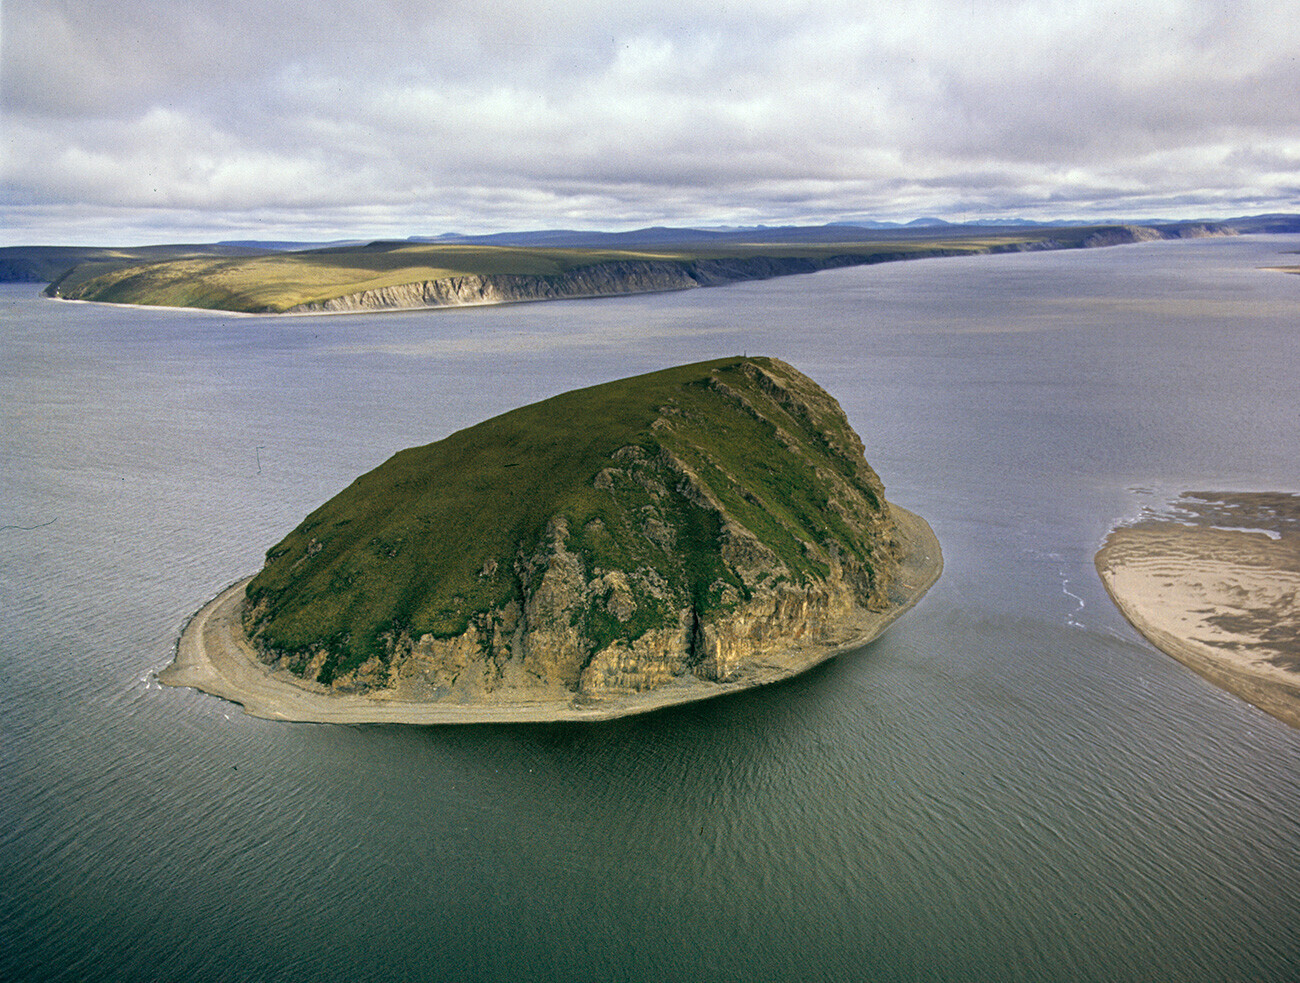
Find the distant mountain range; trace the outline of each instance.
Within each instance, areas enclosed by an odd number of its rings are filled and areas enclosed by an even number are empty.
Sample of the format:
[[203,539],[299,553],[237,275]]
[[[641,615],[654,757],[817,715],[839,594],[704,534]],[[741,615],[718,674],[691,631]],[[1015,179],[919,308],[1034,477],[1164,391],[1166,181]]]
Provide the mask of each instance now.
[[1240,233],[1300,233],[1300,215],[1275,214],[1219,220],[1170,221],[1158,220],[1098,222],[1060,221],[1040,222],[1018,219],[997,220],[987,219],[955,224],[936,217],[921,217],[905,224],[870,221],[845,221],[816,226],[766,226],[710,228],[651,227],[628,231],[553,230],[521,231],[481,235],[446,233],[436,236],[409,236],[407,242],[489,245],[618,248],[687,246],[705,244],[776,244],[850,242],[931,237],[939,229],[946,235],[960,235],[964,230],[973,235],[996,230],[1004,232],[1035,228],[1079,228],[1137,224],[1161,229],[1193,226],[1228,227]]

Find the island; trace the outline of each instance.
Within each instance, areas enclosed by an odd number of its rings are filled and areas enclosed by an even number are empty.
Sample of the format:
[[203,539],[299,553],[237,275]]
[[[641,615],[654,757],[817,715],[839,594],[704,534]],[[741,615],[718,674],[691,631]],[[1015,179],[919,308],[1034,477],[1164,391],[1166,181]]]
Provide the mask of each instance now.
[[218,594],[183,629],[173,664],[158,674],[165,685],[194,687],[242,705],[252,715],[298,721],[445,723],[605,719],[781,681],[871,640],[920,599],[943,569],[940,546],[925,520],[886,501],[883,486],[839,404],[811,379],[777,358],[733,357],[668,369],[562,394],[503,414],[425,446],[403,450],[319,507],[268,553],[262,571]]
[[1155,646],[1206,678],[1294,727],[1300,727],[1300,494],[1187,492],[1168,515],[1145,515],[1139,522],[1113,530],[1094,561],[1106,589],[1125,617]]
[[0,253],[0,271],[21,278],[41,276],[59,263],[77,260],[49,283],[46,295],[65,300],[218,310],[244,314],[322,314],[503,304],[682,290],[899,260],[1110,246],[1152,241],[1237,234],[1238,227],[1212,223],[1178,223],[1162,225],[1040,226],[989,227],[940,225],[886,230],[840,226],[758,229],[728,232],[657,229],[617,234],[551,233],[348,243],[320,248],[260,248],[247,244],[120,250],[80,250],[27,247]]

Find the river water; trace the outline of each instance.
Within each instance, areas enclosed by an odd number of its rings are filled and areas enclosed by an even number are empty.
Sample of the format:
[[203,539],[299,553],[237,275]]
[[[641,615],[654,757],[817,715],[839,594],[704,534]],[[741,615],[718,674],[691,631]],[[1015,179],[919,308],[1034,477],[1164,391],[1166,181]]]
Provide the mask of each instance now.
[[[1300,247],[1297,237],[1246,237],[1067,252],[918,261],[666,295],[463,310],[276,319],[48,302],[27,285],[0,289],[0,978],[18,980],[1098,980],[1292,980],[1300,970],[1300,734],[1203,681],[1144,642],[1106,600],[1091,559],[1111,524],[1191,489],[1300,489],[1300,278],[1259,270]],[[784,357],[840,399],[892,499],[929,519],[945,548],[946,574],[921,604],[875,643],[778,687],[606,724],[439,728],[289,724],[247,718],[232,704],[156,684],[185,618],[225,585],[257,569],[262,555],[311,509],[394,452],[553,393],[676,363],[744,352]]]

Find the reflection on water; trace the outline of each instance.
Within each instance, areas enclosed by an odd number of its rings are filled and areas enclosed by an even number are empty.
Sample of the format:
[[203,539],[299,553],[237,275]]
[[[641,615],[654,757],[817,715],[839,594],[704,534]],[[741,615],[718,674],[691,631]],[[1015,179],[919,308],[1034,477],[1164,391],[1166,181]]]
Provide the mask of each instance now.
[[[1092,571],[1092,553],[1111,525],[1194,489],[1297,490],[1300,279],[1260,271],[1295,239],[1263,237],[897,264],[668,295],[458,311],[269,320],[54,304],[25,287],[0,287],[0,606],[0,898],[0,975],[16,979],[969,979],[1291,979],[1300,960],[1300,736],[1148,648],[1111,607]],[[893,499],[927,517],[945,545],[946,574],[918,608],[875,644],[779,687],[606,725],[432,728],[276,725],[194,692],[159,690],[150,673],[168,662],[179,624],[316,506],[395,451],[568,388],[735,351],[780,356],[814,377],[842,402]]]

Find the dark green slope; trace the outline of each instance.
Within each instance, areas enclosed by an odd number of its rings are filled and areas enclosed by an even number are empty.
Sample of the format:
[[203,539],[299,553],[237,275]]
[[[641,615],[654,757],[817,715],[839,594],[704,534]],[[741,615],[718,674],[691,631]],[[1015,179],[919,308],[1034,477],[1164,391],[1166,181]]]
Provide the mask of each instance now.
[[[245,257],[262,254],[267,250],[231,244],[169,245],[134,247],[32,246],[16,246],[0,247],[0,282],[59,282],[70,289],[78,282],[130,264],[153,263],[185,258],[206,257]],[[78,271],[74,277],[69,275],[75,267]]]
[[[750,598],[758,582],[816,583],[826,578],[832,562],[843,567],[866,605],[888,579],[887,516],[880,481],[862,458],[861,444],[835,401],[802,374],[775,359],[732,358],[684,366],[563,394],[483,422],[432,444],[402,451],[324,504],[267,554],[267,565],[248,587],[248,632],[267,658],[294,656],[300,669],[322,647],[330,653],[318,677],[325,683],[375,655],[388,659],[396,636],[456,636],[513,601],[523,606],[537,586],[557,528],[589,578],[608,571],[641,571],[640,582],[659,585],[637,596],[635,614],[621,622],[601,596],[591,597],[576,618],[591,650],[660,627],[688,608],[706,619]],[[733,544],[756,540],[764,547],[747,560]]]

